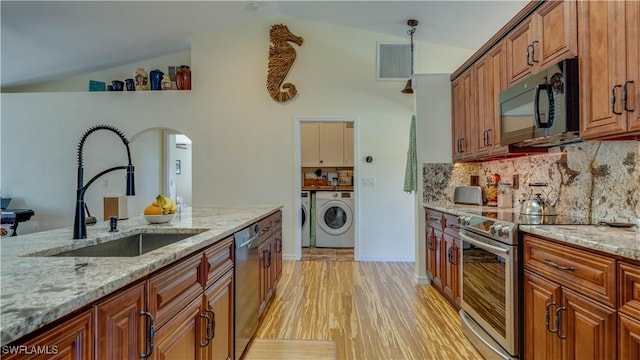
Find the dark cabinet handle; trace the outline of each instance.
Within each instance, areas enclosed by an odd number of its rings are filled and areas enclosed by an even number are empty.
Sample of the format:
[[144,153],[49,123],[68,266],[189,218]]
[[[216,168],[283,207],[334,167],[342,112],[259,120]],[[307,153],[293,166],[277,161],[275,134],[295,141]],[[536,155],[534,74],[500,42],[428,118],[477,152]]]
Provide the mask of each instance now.
[[568,271],[575,271],[575,268],[571,266],[572,267],[568,267],[560,265],[554,262],[549,259],[545,259],[543,260],[545,264],[549,265],[561,270]]
[[611,89],[611,110],[613,114],[618,115],[622,115],[622,112],[617,112],[615,109],[616,97],[615,93],[615,89],[619,87],[622,87],[622,85],[614,85]]
[[[629,109],[627,106],[628,102],[627,103],[628,95],[628,85],[630,84],[634,84],[634,81],[629,80],[624,83],[623,88],[622,99],[625,111],[631,112],[635,111],[635,103],[633,109]],[[632,98],[634,96],[632,92],[631,94]]]
[[550,306],[553,306],[557,304],[554,302],[549,302],[551,303],[547,303],[545,307],[546,311],[545,312],[546,324],[546,328],[548,332],[555,333],[557,332],[557,329],[553,330],[549,328],[550,322],[550,312],[549,310]]
[[487,129],[486,132],[486,146],[493,146],[493,144],[491,140],[491,136],[493,129]]
[[150,358],[152,354],[154,349],[155,328],[154,322],[154,318],[152,314],[148,312],[142,311],[139,316],[144,316],[148,317],[149,321],[148,345],[149,351],[147,354],[143,353],[138,356],[142,359]]
[[271,267],[272,261],[272,255],[271,250],[267,250],[268,264],[266,267],[269,268]]
[[206,331],[205,338],[206,342],[204,343],[200,343],[201,348],[202,347],[205,347],[209,345],[210,339],[208,336],[209,333],[211,328],[210,320],[207,314],[201,314],[200,317],[206,319]]
[[265,263],[263,267],[266,269],[267,268],[269,268],[269,263],[267,259],[268,259],[268,250],[264,250],[263,252],[265,259]]
[[566,307],[562,306],[555,311],[555,317],[556,327],[555,331],[556,335],[558,338],[563,340],[566,339],[566,336],[561,335],[560,332],[560,312],[566,310]]
[[[207,329],[207,335],[206,337],[207,341],[212,340],[215,336],[215,329],[216,325],[215,316],[215,312],[211,309],[210,308],[205,311],[210,314],[211,314],[211,326],[208,326]],[[211,331],[211,335],[209,335],[209,331]]]
[[433,237],[429,235],[427,238],[427,247],[428,249],[433,251],[434,250],[433,247]]
[[533,41],[533,43],[531,45],[532,50],[531,55],[532,62],[535,63],[539,62],[535,57],[535,44],[539,44],[539,41],[535,40],[537,41]]

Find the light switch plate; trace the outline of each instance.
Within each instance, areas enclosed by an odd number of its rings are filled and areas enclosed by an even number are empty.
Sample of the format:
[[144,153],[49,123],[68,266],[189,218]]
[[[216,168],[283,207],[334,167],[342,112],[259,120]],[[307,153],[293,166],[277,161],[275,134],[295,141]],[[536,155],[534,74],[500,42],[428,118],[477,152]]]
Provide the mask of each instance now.
[[371,177],[367,177],[363,178],[363,186],[375,186],[375,178]]

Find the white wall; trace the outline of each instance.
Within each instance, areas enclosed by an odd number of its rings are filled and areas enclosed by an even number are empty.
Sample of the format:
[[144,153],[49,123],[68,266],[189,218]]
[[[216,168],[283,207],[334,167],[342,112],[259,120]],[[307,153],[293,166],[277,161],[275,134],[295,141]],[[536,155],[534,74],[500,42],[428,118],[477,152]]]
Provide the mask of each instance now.
[[177,196],[182,197],[182,202],[187,205],[192,205],[192,165],[191,144],[186,144],[186,149],[178,148],[175,149],[176,160],[181,160],[181,174],[176,174],[176,184]]
[[[375,177],[377,186],[361,188],[359,202],[361,258],[365,260],[413,260],[415,251],[414,214],[414,196],[403,193],[403,181],[413,97],[400,93],[404,82],[375,82],[376,41],[402,41],[403,37],[395,37],[289,18],[284,18],[265,23],[242,24],[228,33],[200,34],[192,39],[191,58],[193,90],[189,92],[57,93],[2,94],[2,192],[22,199],[25,205],[35,210],[42,229],[72,225],[75,182],[75,147],[82,132],[92,125],[105,122],[117,126],[128,135],[153,127],[168,127],[185,134],[193,140],[193,204],[284,204],[283,231],[285,257],[292,258],[296,252],[295,245],[298,194],[294,190],[294,153],[295,117],[322,117],[355,116],[359,117],[359,154],[375,156],[374,164],[361,164],[360,177]],[[267,70],[268,32],[271,24],[286,23],[292,32],[305,39],[302,47],[296,47],[298,57],[287,79],[298,87],[299,95],[287,104],[277,103],[268,96],[265,86]],[[415,67],[423,71],[451,72],[470,55],[465,51],[429,51],[430,44],[416,44],[429,54]],[[85,148],[114,155],[103,158],[91,153],[93,163],[102,167],[123,162],[120,145],[90,143]],[[23,148],[19,154],[7,154],[8,149]],[[96,183],[90,191],[100,192]]]

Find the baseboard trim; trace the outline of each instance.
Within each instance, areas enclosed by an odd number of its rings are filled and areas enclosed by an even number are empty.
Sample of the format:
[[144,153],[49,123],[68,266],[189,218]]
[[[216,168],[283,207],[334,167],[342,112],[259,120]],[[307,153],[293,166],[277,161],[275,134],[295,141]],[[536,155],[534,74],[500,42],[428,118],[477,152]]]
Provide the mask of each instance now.
[[430,283],[428,277],[425,275],[421,276],[417,275],[414,275],[414,279],[415,277],[416,284],[423,285],[429,285]]

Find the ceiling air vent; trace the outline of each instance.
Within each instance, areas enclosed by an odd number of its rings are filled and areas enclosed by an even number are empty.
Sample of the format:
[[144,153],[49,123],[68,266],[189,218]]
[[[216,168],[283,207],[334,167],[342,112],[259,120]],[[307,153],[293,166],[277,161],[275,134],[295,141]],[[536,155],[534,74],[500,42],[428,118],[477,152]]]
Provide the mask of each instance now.
[[411,53],[410,44],[398,43],[377,43],[377,80],[406,81],[411,75]]

